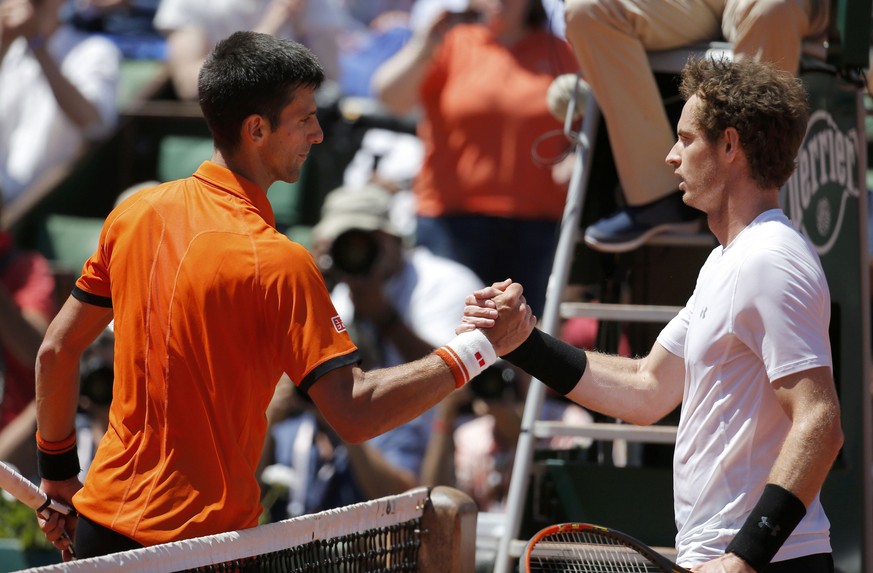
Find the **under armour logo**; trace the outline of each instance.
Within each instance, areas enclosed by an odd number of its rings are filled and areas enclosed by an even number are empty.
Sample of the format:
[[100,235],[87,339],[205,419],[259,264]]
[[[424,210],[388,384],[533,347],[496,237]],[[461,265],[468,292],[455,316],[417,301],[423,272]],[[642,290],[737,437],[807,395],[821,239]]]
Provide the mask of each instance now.
[[480,367],[484,367],[486,363],[483,357],[480,352],[475,352],[474,356],[478,363]]
[[762,516],[760,521],[758,527],[762,529],[766,529],[770,530],[770,536],[776,537],[781,529],[780,525],[771,525],[769,521],[767,516]]
[[700,315],[699,315],[701,319],[705,319],[705,316],[708,309],[709,308],[705,307],[700,311]]

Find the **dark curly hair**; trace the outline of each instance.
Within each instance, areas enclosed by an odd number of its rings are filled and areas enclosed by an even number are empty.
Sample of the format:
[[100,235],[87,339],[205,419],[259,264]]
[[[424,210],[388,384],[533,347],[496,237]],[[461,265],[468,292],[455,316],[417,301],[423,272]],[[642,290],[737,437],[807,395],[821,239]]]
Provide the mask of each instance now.
[[199,103],[217,148],[225,152],[233,152],[240,143],[240,128],[246,117],[255,114],[263,116],[275,127],[278,123],[281,112],[292,100],[296,89],[303,87],[319,88],[324,80],[324,70],[314,55],[301,44],[269,35],[246,31],[240,31],[219,42],[208,56],[200,71],[198,79]]
[[680,93],[686,100],[695,94],[700,101],[695,120],[710,141],[714,141],[729,127],[735,128],[746,156],[753,179],[764,188],[780,188],[788,179],[796,167],[796,156],[805,135],[809,116],[809,106],[805,89],[797,78],[770,65],[749,59],[735,60],[706,58],[689,60],[682,71]]

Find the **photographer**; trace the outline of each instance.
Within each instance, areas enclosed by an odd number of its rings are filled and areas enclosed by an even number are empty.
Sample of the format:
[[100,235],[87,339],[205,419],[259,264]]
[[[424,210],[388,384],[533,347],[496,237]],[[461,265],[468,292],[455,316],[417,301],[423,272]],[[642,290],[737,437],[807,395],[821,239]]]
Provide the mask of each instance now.
[[419,358],[451,338],[463,310],[464,288],[481,282],[470,270],[453,261],[434,255],[424,248],[412,248],[391,220],[392,195],[381,187],[372,184],[359,187],[339,187],[326,197],[320,222],[313,228],[313,252],[329,283],[335,285],[330,295],[335,307],[364,355],[364,366],[387,366]]
[[[454,336],[454,329],[463,314],[465,295],[482,282],[470,270],[453,261],[433,255],[427,249],[410,247],[390,218],[392,195],[375,184],[359,187],[340,187],[326,196],[320,221],[313,230],[313,254],[332,289],[332,302],[359,349],[364,369],[391,366],[422,357]],[[430,437],[434,409],[416,419],[360,445],[343,444],[354,483],[363,500],[399,493],[419,484],[421,465]],[[301,424],[277,421],[270,432],[275,445],[294,443],[294,437],[280,432],[297,432]],[[273,460],[291,462],[288,452],[273,450]],[[308,506],[306,512],[327,508]]]

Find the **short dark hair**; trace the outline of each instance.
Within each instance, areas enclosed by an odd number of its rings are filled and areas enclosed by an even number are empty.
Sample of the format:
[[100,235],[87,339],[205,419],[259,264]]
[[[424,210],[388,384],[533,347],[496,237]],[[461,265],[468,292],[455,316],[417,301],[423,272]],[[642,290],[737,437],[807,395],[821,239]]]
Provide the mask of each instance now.
[[310,50],[298,43],[269,35],[247,31],[239,31],[218,43],[208,56],[199,73],[198,82],[199,104],[218,150],[229,151],[236,149],[240,141],[240,128],[245,118],[255,114],[262,115],[274,127],[278,122],[281,111],[293,99],[295,91],[301,87],[319,88],[324,80],[324,70]]
[[746,58],[734,61],[723,58],[689,59],[682,72],[680,93],[686,100],[695,94],[700,101],[695,120],[710,141],[715,141],[729,126],[736,129],[749,164],[751,175],[758,184],[765,188],[781,187],[793,173],[796,163],[796,156],[805,135],[810,111],[806,92],[798,78],[769,64]]

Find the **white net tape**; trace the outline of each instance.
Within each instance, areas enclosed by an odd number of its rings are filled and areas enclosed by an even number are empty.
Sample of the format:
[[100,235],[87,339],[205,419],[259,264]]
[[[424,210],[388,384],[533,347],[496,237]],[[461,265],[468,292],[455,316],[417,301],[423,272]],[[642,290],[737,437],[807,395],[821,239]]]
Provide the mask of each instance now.
[[393,526],[421,518],[428,496],[428,488],[416,488],[405,493],[252,528],[149,547],[125,552],[49,566],[27,569],[27,573],[66,573],[122,570],[134,573],[167,573],[233,561],[278,551],[317,541],[328,540],[367,531]]

